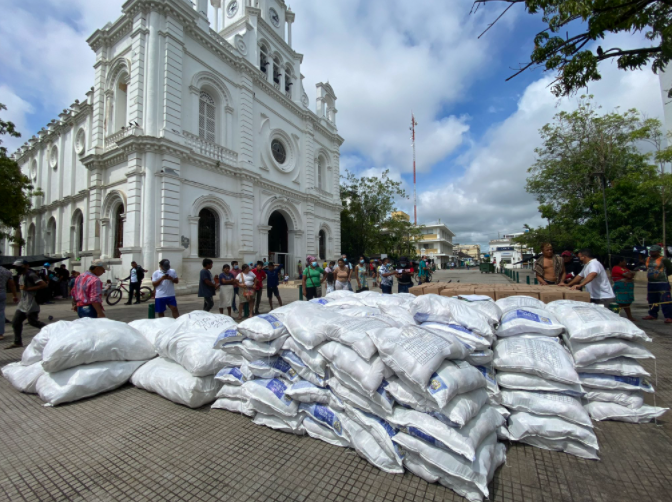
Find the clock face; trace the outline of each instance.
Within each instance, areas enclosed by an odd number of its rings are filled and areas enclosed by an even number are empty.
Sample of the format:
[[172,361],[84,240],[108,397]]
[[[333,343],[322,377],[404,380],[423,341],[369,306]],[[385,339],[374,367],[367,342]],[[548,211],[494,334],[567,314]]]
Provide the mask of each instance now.
[[227,10],[227,14],[229,17],[233,17],[237,12],[238,8],[238,1],[236,0],[232,0],[228,5]]
[[279,27],[280,23],[280,17],[276,10],[272,8],[271,8],[269,12],[271,21],[274,26]]

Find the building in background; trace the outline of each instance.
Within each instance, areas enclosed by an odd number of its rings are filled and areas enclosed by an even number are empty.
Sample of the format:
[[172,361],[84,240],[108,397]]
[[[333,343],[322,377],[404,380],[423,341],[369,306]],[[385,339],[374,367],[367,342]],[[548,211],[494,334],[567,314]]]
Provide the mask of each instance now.
[[[336,127],[336,96],[330,84],[317,84],[315,106],[311,111],[300,73],[303,56],[292,46],[292,25],[296,17],[283,0],[225,0],[210,0],[217,14],[209,20],[207,0],[131,0],[123,4],[121,17],[96,31],[87,41],[96,55],[94,85],[83,101],[76,101],[14,154],[22,170],[45,195],[33,199],[34,210],[21,227],[25,255],[45,254],[69,259],[68,268],[85,271],[95,257],[111,262],[110,279],[126,276],[133,260],[154,271],[161,259],[169,259],[181,279],[180,294],[196,290],[202,258],[213,258],[216,269],[234,259],[248,263],[265,257],[284,264],[293,272],[297,261],[309,254],[325,259],[340,255],[340,227],[339,162],[342,140]],[[19,254],[19,248],[5,243],[4,254]]]
[[455,244],[454,247],[458,253],[462,253],[465,257],[460,258],[460,262],[463,264],[469,263],[469,265],[478,265],[481,260],[481,248],[479,244]]
[[396,211],[391,213],[392,218],[399,220],[404,220],[402,221],[410,222],[410,215],[402,211]]
[[453,262],[454,250],[452,240],[455,234],[445,224],[438,220],[438,222],[423,224],[422,233],[417,239],[416,244],[418,255],[426,255],[431,259],[435,261],[437,268],[446,268]]
[[533,250],[525,245],[513,242],[513,238],[524,235],[521,231],[521,233],[509,234],[497,239],[489,241],[489,252],[491,261],[495,263],[497,267],[503,266],[507,268],[530,268],[532,264],[528,262],[524,264],[522,262],[530,259],[533,255]]

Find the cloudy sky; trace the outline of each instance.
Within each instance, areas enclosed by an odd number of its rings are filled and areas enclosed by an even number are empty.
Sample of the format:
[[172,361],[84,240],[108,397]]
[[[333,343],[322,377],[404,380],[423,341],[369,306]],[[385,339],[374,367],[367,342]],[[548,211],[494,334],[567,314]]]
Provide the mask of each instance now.
[[[378,174],[388,168],[412,196],[412,155],[409,130],[411,110],[417,119],[418,218],[421,223],[442,219],[456,234],[455,242],[484,244],[499,234],[521,231],[524,224],[540,224],[536,202],[524,189],[527,168],[534,162],[534,149],[539,143],[538,130],[560,110],[576,107],[576,98],[556,100],[548,88],[550,76],[540,71],[527,73],[505,83],[514,66],[529,59],[534,34],[541,29],[539,19],[526,14],[522,9],[514,9],[483,37],[477,37],[501,10],[497,4],[470,15],[472,0],[293,0],[290,4],[295,13],[294,48],[306,56],[302,68],[306,89],[314,104],[314,84],[328,80],[336,91],[339,131],[346,141],[342,149],[341,167],[359,174]],[[0,7],[7,22],[0,24],[4,50],[0,51],[0,101],[10,109],[2,116],[14,121],[27,139],[92,86],[94,56],[85,40],[96,29],[119,17],[123,1],[57,0],[0,0]],[[649,117],[662,117],[662,103],[658,78],[649,71],[625,73],[608,64],[602,67],[604,80],[588,88],[605,111],[635,107]],[[605,40],[602,46],[630,47],[631,38]],[[411,199],[399,201],[399,207],[412,214]],[[6,142],[10,150],[21,144],[20,140]]]

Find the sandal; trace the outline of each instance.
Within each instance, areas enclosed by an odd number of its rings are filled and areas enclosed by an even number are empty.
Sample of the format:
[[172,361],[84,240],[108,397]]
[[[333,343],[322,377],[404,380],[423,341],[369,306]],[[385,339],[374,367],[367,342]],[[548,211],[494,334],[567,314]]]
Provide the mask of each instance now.
[[652,316],[648,315],[644,317],[643,316],[642,320],[656,320],[658,319]]

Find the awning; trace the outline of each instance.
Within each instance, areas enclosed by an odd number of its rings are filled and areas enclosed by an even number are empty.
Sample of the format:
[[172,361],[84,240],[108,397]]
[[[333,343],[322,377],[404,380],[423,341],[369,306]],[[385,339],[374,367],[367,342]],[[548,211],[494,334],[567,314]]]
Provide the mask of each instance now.
[[48,257],[44,255],[22,256],[18,256],[0,255],[0,265],[6,268],[10,268],[16,260],[26,260],[31,267],[43,266],[46,262],[51,264],[61,262],[66,260],[68,258],[60,258]]

